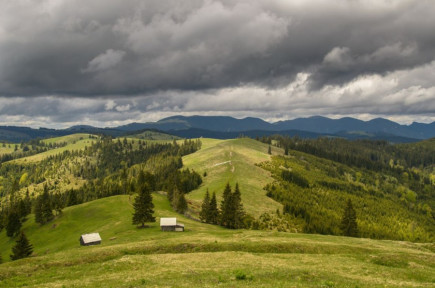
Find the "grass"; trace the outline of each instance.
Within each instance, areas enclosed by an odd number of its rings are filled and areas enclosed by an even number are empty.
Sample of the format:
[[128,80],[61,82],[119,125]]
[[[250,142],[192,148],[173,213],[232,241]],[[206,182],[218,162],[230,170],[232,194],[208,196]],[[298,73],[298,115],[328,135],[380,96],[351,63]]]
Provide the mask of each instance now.
[[[62,215],[51,223],[39,228],[30,218],[23,228],[39,256],[0,264],[0,287],[210,287],[432,287],[435,283],[435,261],[434,244],[422,244],[329,236],[242,230],[228,230],[215,226],[196,222],[174,213],[165,197],[154,193],[156,217],[175,216],[186,225],[186,233],[161,232],[157,223],[151,223],[150,228],[140,229],[131,224],[131,209],[129,196],[115,196],[67,208]],[[81,233],[99,232],[103,239],[101,246],[80,247],[78,239]],[[7,261],[12,241],[7,240],[4,230],[0,236],[0,243],[3,259]]]
[[[268,149],[268,145],[259,142],[251,139],[244,138],[242,139],[221,140],[211,139],[201,139],[202,143],[202,149],[196,153],[183,157],[183,162],[186,167],[193,169],[202,175],[205,171],[208,175],[203,178],[203,183],[200,188],[189,193],[187,197],[195,207],[199,207],[204,197],[206,190],[209,189],[210,193],[215,192],[219,202],[227,181],[234,187],[236,181],[239,185],[242,193],[242,200],[245,210],[250,214],[254,216],[258,216],[265,212],[270,212],[282,208],[282,205],[267,197],[263,188],[266,184],[273,181],[269,172],[256,166],[255,164],[261,162],[270,160],[270,155],[267,154]],[[279,149],[275,147],[273,153],[280,153]]]
[[5,144],[5,147],[2,146],[3,144],[4,143],[0,143],[0,156],[5,154],[9,154],[13,152],[14,152],[14,150],[15,144]]
[[12,161],[18,164],[33,163],[39,162],[51,156],[63,153],[64,151],[83,150],[86,146],[90,146],[96,140],[88,138],[90,134],[76,134],[44,140],[45,141],[55,143],[62,143],[64,142],[68,143],[66,146],[54,149],[49,150],[45,152],[30,156],[13,160]]

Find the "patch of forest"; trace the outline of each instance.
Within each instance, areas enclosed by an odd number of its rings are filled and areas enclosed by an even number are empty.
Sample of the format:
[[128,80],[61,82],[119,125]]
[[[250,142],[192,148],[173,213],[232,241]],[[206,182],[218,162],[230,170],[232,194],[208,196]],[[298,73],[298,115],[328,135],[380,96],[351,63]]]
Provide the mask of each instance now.
[[340,225],[346,201],[351,199],[356,211],[359,236],[372,238],[417,241],[433,241],[435,236],[435,179],[434,168],[435,147],[433,139],[413,144],[393,145],[383,141],[350,141],[341,139],[323,138],[311,140],[278,136],[260,139],[264,142],[284,148],[284,155],[274,156],[271,162],[260,163],[261,167],[271,172],[276,181],[265,186],[267,195],[284,205],[283,211],[274,215],[263,215],[266,223],[272,227],[274,222],[284,230],[323,234],[342,235]]

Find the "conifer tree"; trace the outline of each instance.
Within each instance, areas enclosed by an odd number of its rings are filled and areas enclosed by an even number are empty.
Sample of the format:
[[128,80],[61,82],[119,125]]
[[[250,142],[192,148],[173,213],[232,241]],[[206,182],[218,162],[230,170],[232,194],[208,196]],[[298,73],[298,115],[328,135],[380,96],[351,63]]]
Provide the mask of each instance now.
[[135,211],[133,215],[133,224],[141,224],[142,229],[144,227],[146,222],[155,222],[155,217],[153,216],[154,210],[153,211],[154,205],[152,201],[152,197],[151,192],[148,185],[145,184],[138,188],[138,194],[135,199],[133,206]]
[[232,214],[231,207],[232,209],[231,201],[232,203],[232,197],[231,188],[229,184],[230,183],[227,183],[223,193],[223,198],[221,202],[221,214],[220,225],[229,228],[231,224]]
[[188,207],[187,202],[183,193],[176,188],[174,192],[172,201],[172,205],[175,211],[181,214],[184,214]]
[[213,193],[210,201],[209,208],[209,213],[207,217],[207,223],[216,224],[220,223],[219,222],[219,211],[217,205],[216,195],[214,191]]
[[245,214],[242,202],[241,201],[241,194],[238,183],[236,183],[235,189],[233,194],[232,195],[232,207],[234,218],[232,222],[233,223],[232,228],[234,228],[239,229],[244,227],[244,223],[243,221]]
[[35,204],[35,222],[42,224],[44,224],[52,220],[54,217],[52,210],[52,207],[49,194],[47,185],[44,185],[44,189],[43,194],[36,199]]
[[22,225],[19,214],[14,210],[12,210],[8,216],[7,218],[6,231],[6,235],[9,237],[13,237],[18,234],[20,230]]
[[271,155],[272,153],[271,147],[269,144],[268,150],[268,154]]
[[24,233],[25,232],[21,232],[19,237],[17,241],[16,240],[16,244],[12,249],[12,255],[10,255],[11,260],[15,260],[28,257],[32,254],[33,250],[32,246],[27,238]]
[[358,233],[359,235],[356,219],[356,213],[353,207],[352,203],[350,199],[348,199],[346,205],[340,227],[342,231],[345,236],[356,237],[358,237]]
[[202,203],[200,214],[200,220],[204,222],[209,223],[208,221],[209,219],[208,215],[210,214],[210,198],[208,188],[207,190],[204,199]]

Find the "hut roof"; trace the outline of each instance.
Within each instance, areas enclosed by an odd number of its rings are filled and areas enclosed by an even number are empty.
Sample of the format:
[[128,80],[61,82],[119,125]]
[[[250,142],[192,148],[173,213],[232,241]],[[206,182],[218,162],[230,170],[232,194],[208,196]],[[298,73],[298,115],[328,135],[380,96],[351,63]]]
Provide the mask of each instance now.
[[173,218],[160,218],[160,226],[175,226],[177,225],[177,221],[175,217]]
[[99,234],[100,233],[91,233],[89,234],[85,234],[81,235],[81,237],[83,241],[84,244],[95,242],[101,241],[102,240]]

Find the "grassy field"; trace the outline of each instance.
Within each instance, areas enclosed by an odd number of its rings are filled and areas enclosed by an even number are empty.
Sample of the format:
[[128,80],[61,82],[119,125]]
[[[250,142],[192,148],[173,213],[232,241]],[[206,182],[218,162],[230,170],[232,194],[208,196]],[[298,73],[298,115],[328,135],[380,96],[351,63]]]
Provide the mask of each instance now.
[[5,154],[9,154],[13,152],[14,152],[14,150],[15,144],[5,144],[5,147],[1,146],[4,144],[2,142],[0,145],[0,156]]
[[62,136],[64,137],[51,138],[43,141],[50,143],[62,143],[66,142],[67,144],[66,146],[54,149],[41,153],[27,157],[14,160],[12,160],[16,163],[22,164],[29,163],[33,163],[41,161],[47,157],[56,155],[65,152],[63,151],[83,150],[86,146],[90,146],[96,139],[89,139],[89,134],[72,134],[74,135]]
[[[190,200],[197,207],[199,207],[205,194],[207,188],[211,193],[215,191],[219,202],[227,181],[234,188],[236,181],[239,185],[242,193],[242,201],[247,212],[254,216],[258,216],[265,212],[275,211],[282,208],[280,204],[267,197],[263,188],[266,184],[272,182],[269,172],[254,165],[261,162],[270,160],[270,155],[267,154],[268,149],[268,145],[259,142],[251,139],[244,138],[242,139],[221,140],[211,139],[201,139],[202,143],[202,149],[196,153],[183,157],[183,162],[186,167],[193,169],[202,175],[205,171],[208,175],[203,178],[203,183],[199,189],[188,194],[186,198]],[[273,153],[281,153],[278,148],[274,147]]]
[[[154,193],[156,217],[175,216],[186,225],[186,233],[161,232],[157,223],[152,223],[149,228],[139,229],[131,224],[131,209],[129,196],[118,196],[102,199],[65,209],[63,215],[45,226],[39,228],[33,221],[33,214],[23,228],[34,247],[36,257],[0,264],[0,287],[235,287],[433,287],[435,283],[435,245],[315,235],[239,230],[226,230],[219,227],[192,221],[172,212],[165,197]],[[81,233],[99,232],[103,239],[102,245],[91,247],[80,247],[78,239]],[[0,238],[0,245],[3,259],[7,261],[13,241],[9,240],[2,231]]]

